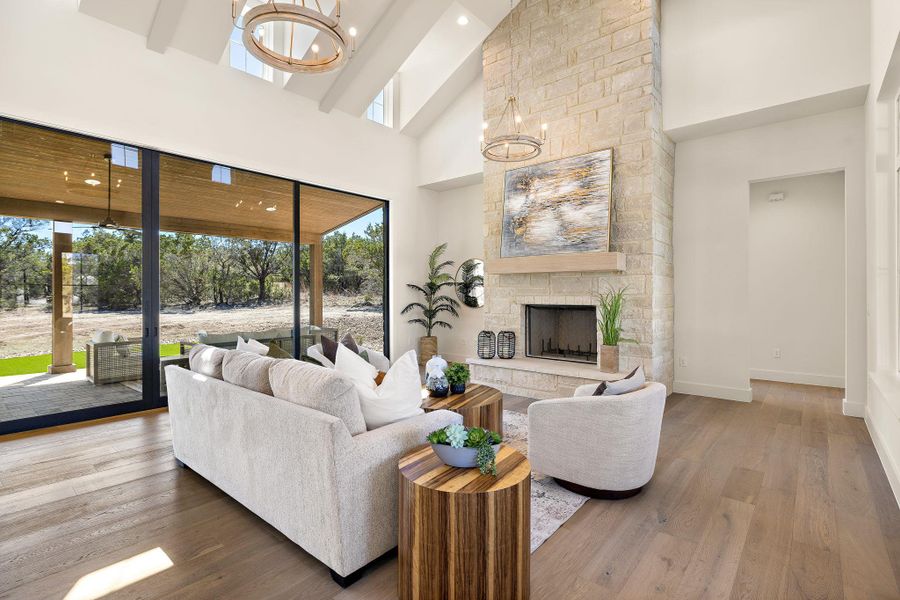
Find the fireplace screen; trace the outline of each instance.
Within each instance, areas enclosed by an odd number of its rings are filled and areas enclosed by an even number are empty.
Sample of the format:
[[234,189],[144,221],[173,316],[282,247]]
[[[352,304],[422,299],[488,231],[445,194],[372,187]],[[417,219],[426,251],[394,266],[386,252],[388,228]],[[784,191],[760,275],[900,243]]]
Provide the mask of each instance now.
[[526,305],[526,356],[558,360],[593,363],[597,362],[597,339],[596,308],[592,306],[550,305]]

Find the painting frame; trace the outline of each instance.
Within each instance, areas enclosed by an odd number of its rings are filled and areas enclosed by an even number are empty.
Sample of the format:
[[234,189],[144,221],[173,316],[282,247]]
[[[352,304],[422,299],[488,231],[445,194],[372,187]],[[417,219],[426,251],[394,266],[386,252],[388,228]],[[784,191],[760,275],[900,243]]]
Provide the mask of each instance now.
[[610,147],[568,157],[512,169],[505,172],[500,241],[500,257],[505,258],[610,251],[611,218],[613,213],[614,149]]

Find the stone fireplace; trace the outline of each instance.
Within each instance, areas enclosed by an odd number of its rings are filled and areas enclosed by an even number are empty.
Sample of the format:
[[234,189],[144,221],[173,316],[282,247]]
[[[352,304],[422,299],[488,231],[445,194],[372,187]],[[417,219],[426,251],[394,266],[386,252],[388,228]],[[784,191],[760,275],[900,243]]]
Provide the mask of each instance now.
[[[564,341],[559,332],[541,333],[527,327],[530,306],[596,307],[596,295],[612,288],[627,288],[622,322],[625,336],[639,343],[620,346],[622,372],[643,364],[647,377],[671,387],[674,369],[673,330],[672,204],[674,145],[662,130],[659,21],[660,0],[610,0],[574,3],[563,0],[520,2],[483,44],[484,114],[485,120],[499,119],[512,85],[519,100],[525,130],[532,131],[547,123],[548,139],[539,157],[524,163],[484,162],[484,257],[488,263],[500,257],[506,170],[566,158],[609,148],[613,149],[612,202],[610,221],[610,251],[626,255],[624,271],[589,270],[569,272],[536,267],[533,272],[500,273],[487,270],[485,278],[485,328],[492,331],[511,330],[518,336],[515,359],[471,360],[473,380],[495,385],[505,392],[535,398],[564,397],[580,384],[619,376],[599,371],[587,337]],[[577,352],[589,353],[579,365],[574,361]],[[536,355],[556,353],[555,361]],[[596,337],[596,326],[591,323],[590,332]]]
[[596,364],[598,356],[597,349],[596,308],[590,305],[526,305],[524,336],[526,357],[565,361],[584,364]]

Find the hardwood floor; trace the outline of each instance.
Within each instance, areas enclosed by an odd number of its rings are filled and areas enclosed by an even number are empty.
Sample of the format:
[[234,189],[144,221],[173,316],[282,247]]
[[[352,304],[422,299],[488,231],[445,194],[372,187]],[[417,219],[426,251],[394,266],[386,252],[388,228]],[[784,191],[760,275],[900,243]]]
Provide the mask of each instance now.
[[[862,420],[840,415],[840,390],[756,381],[753,402],[748,404],[673,394],[667,402],[656,474],[641,496],[618,502],[590,500],[532,556],[532,598],[576,599],[621,598],[760,598],[900,598],[900,513]],[[193,472],[174,467],[167,412],[34,435],[0,437],[0,598],[63,598],[80,578],[97,570],[160,547],[173,565],[105,597],[146,598],[283,598],[396,599],[396,558],[385,559],[359,582],[344,591],[331,581],[328,569]],[[509,397],[506,408],[524,411],[530,401]]]

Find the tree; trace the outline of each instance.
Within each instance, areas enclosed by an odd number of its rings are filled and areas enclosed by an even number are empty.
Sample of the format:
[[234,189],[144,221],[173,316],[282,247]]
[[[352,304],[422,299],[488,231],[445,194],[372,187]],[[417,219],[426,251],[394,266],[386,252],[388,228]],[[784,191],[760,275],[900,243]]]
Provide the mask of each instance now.
[[37,220],[7,217],[0,217],[0,291],[0,306],[15,307],[20,290],[26,305],[32,296],[45,294],[50,282],[50,242],[33,232],[42,228],[43,223]]
[[254,240],[238,239],[232,242],[237,251],[237,259],[238,263],[245,273],[255,281],[257,288],[257,303],[261,305],[268,300],[267,279],[278,270],[279,255],[277,242]]
[[141,294],[142,236],[140,231],[93,229],[74,242],[74,251],[97,256],[97,306],[103,310],[118,310],[139,308],[141,304]]

